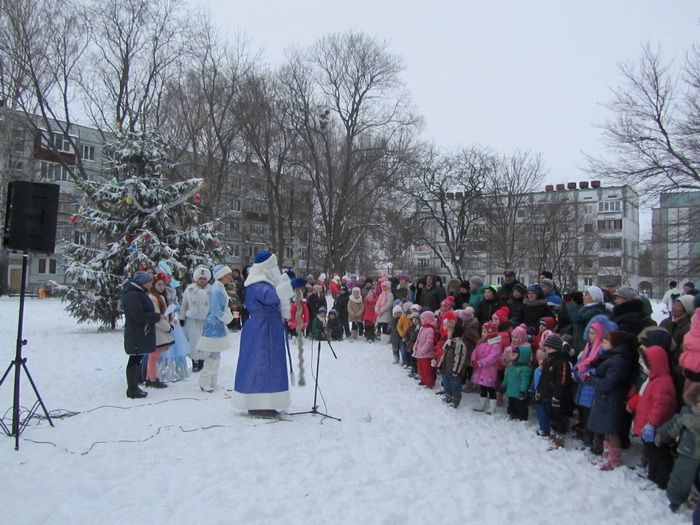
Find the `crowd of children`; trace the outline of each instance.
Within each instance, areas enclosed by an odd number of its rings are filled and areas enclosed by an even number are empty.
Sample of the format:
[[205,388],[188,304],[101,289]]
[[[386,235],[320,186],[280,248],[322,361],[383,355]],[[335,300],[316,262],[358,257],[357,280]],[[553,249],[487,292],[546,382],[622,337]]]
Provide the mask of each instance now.
[[[446,405],[458,409],[464,393],[478,392],[480,399],[474,411],[491,414],[498,410],[515,420],[529,420],[531,406],[538,422],[537,434],[549,439],[553,449],[564,445],[565,436],[574,430],[578,448],[589,449],[602,470],[612,470],[622,465],[622,451],[630,446],[630,434],[640,437],[643,449],[642,460],[648,479],[666,491],[673,511],[687,501],[694,483],[700,483],[700,296],[692,293],[678,296],[671,316],[658,327],[650,319],[651,310],[643,298],[628,286],[605,291],[596,285],[559,297],[549,274],[541,276],[541,282],[525,287],[507,272],[503,287],[487,286],[477,277],[445,287],[434,277],[408,284],[407,277],[391,280],[383,276],[376,282],[348,277],[334,279],[333,307],[326,322],[323,310],[313,336],[339,339],[348,334],[353,342],[363,335],[367,342],[375,342],[377,331],[382,341],[390,345],[393,361],[409,369],[409,375],[426,388],[433,388],[439,381]],[[686,326],[679,338],[677,326]],[[677,400],[686,403],[681,410]]]

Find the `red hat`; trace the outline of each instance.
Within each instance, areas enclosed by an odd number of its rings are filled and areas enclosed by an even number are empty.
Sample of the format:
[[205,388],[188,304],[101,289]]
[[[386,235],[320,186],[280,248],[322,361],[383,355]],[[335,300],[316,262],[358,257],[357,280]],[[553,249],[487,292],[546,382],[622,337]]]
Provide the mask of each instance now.
[[507,322],[509,318],[510,311],[509,308],[504,306],[495,312],[493,316],[498,318],[498,325],[503,324]]

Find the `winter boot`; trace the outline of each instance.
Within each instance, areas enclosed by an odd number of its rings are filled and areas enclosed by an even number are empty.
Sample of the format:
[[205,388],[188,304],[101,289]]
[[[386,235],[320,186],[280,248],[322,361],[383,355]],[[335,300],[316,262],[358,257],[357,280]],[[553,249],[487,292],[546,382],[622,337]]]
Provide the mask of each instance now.
[[552,444],[552,449],[555,449],[560,448],[564,446],[564,441],[563,437],[558,437],[558,436],[554,434],[550,434],[548,437]]
[[461,397],[457,398],[453,398],[451,403],[453,408],[456,409],[458,408],[461,402]]
[[353,330],[351,331],[351,335],[350,339],[352,343],[353,342],[357,341],[358,337],[358,330]]
[[504,397],[502,392],[498,391],[496,393],[496,407],[498,407],[500,408],[504,406]]
[[128,387],[126,393],[127,397],[133,399],[145,398],[148,394],[140,389],[138,385],[140,373],[140,364],[128,366],[127,365],[126,372],[127,383]]
[[488,397],[483,397],[485,398],[482,398],[481,406],[477,406],[472,410],[479,412],[490,412],[490,401]]
[[620,466],[622,463],[621,459],[622,449],[621,447],[617,447],[609,446],[608,452],[608,456],[601,468],[601,470],[606,471],[614,470],[615,468]]
[[160,389],[167,388],[167,385],[162,382],[157,378],[154,381],[147,379],[145,383],[145,387]]

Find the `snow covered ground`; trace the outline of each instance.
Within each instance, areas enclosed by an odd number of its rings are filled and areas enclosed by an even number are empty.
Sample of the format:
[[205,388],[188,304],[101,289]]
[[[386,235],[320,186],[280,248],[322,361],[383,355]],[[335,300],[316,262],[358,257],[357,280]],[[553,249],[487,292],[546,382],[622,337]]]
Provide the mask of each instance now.
[[[26,300],[24,357],[45,403],[54,418],[55,428],[35,417],[21,436],[19,452],[14,450],[14,438],[0,439],[0,523],[22,524],[102,523],[305,524],[422,524],[431,522],[564,524],[619,523],[689,523],[691,510],[675,515],[668,510],[665,494],[644,481],[637,468],[639,441],[622,457],[628,467],[602,473],[586,452],[576,450],[578,442],[569,438],[565,449],[549,451],[547,441],[537,437],[534,410],[528,423],[509,422],[502,413],[490,416],[472,411],[478,395],[467,394],[458,410],[447,408],[433,391],[423,389],[391,360],[390,346],[343,342],[333,344],[339,359],[335,360],[325,344],[321,349],[319,410],[343,420],[339,422],[316,415],[294,415],[276,423],[254,419],[230,406],[228,389],[232,388],[238,348],[222,355],[220,389],[210,395],[200,391],[194,375],[163,390],[151,390],[145,401],[125,398],[123,331],[98,332],[96,325],[77,325],[54,299]],[[15,356],[18,298],[0,298],[1,366],[6,367]],[[306,387],[293,387],[289,413],[311,409],[314,395],[311,347],[306,343]],[[7,424],[11,419],[13,376],[0,387],[0,409]],[[22,383],[22,406],[31,407],[35,397],[27,380]]]

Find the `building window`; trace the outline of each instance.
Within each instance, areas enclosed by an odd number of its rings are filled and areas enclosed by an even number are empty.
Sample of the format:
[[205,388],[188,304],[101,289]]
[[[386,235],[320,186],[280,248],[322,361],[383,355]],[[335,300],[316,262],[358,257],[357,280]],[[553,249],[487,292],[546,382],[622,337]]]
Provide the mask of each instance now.
[[524,218],[528,215],[527,214],[526,210],[522,209],[518,209],[520,210],[517,210],[517,217],[520,218]]
[[71,172],[64,166],[58,163],[42,162],[41,165],[41,174],[42,178],[51,180],[60,181],[66,181],[71,180]]
[[69,141],[63,134],[59,133],[53,133],[53,144],[57,151],[66,152],[71,153],[71,146]]
[[589,233],[593,232],[593,224],[591,223],[585,223],[584,226],[584,231],[585,233]]
[[95,159],[95,147],[93,146],[82,145],[81,151],[83,160],[92,161],[96,160]]
[[612,201],[600,201],[598,204],[598,212],[611,212],[622,211],[622,200],[616,200]]
[[621,257],[599,257],[599,266],[602,267],[617,268],[621,267]]
[[622,231],[622,222],[621,218],[616,220],[598,220],[598,231]]
[[601,239],[601,248],[607,250],[618,250],[622,248],[622,239]]
[[419,269],[420,268],[427,268],[428,266],[428,260],[426,259],[418,259],[417,261]]
[[39,258],[38,263],[38,274],[56,274],[57,270],[57,266],[56,259]]
[[90,240],[90,236],[89,232],[84,232],[76,231],[74,235],[74,243],[78,245],[85,246],[89,245]]
[[585,277],[587,278],[584,278],[584,286],[593,286],[593,278],[589,277]]

